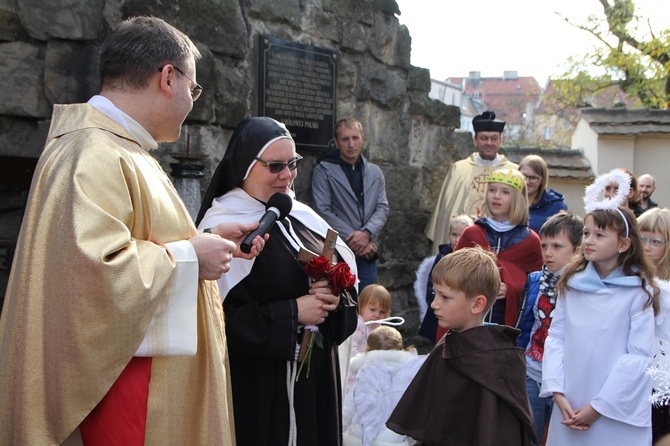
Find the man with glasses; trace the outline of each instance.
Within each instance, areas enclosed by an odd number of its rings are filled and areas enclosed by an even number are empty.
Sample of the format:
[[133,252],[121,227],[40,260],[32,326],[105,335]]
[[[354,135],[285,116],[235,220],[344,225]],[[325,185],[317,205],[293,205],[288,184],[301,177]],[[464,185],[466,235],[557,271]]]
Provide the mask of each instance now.
[[315,210],[338,232],[356,255],[360,292],[366,286],[376,282],[379,235],[385,224],[390,212],[385,189],[385,179],[380,168],[366,159],[361,153],[364,141],[363,124],[352,118],[345,118],[337,123],[334,132],[334,142],[336,147],[319,160],[314,169],[312,180],[312,191]]
[[425,230],[425,235],[433,242],[432,253],[437,254],[441,245],[449,242],[448,231],[449,222],[452,217],[458,215],[467,215],[473,218],[479,217],[484,202],[486,190],[486,179],[493,170],[504,169],[518,169],[518,165],[498,153],[503,141],[502,133],[505,125],[504,121],[496,120],[496,114],[492,111],[486,111],[479,115],[475,116],[472,121],[474,132],[473,142],[477,151],[465,159],[457,161],[451,165],[444,180],[441,191],[434,209]]
[[[55,105],[47,142],[34,175],[0,323],[0,421],[0,444],[172,444],[231,445],[235,443],[223,312],[216,280],[229,270],[232,255],[241,255],[237,246],[256,225],[233,224],[214,227],[215,234],[199,234],[174,187],[150,152],[160,143],[178,140],[184,120],[203,90],[195,80],[199,51],[188,37],[159,18],[137,17],[121,23],[103,42],[100,58],[101,92],[85,104]],[[264,242],[258,237],[248,258],[258,254]]]

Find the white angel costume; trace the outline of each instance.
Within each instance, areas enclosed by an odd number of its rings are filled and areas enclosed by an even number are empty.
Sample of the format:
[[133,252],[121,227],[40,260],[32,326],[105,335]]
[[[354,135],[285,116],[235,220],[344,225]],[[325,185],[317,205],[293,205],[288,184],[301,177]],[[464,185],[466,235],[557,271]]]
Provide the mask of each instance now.
[[568,282],[569,290],[559,296],[544,351],[542,386],[540,396],[547,397],[556,392],[564,393],[574,411],[589,403],[601,415],[588,430],[578,431],[561,424],[563,418],[558,407],[554,406],[550,422],[547,445],[622,445],[652,445],[651,405],[648,399],[652,389],[651,379],[645,372],[651,363],[655,348],[655,328],[653,308],[646,305],[648,297],[641,285],[640,279],[634,276],[624,276],[618,267],[608,277],[601,279],[591,262],[584,270],[575,274]]
[[356,381],[349,388],[344,400],[343,413],[343,446],[371,446],[412,445],[416,442],[410,438],[396,433],[386,428],[385,424],[394,408],[425,359],[425,355],[417,356],[416,353],[402,350],[374,350],[358,356],[352,360],[350,371],[356,375]]

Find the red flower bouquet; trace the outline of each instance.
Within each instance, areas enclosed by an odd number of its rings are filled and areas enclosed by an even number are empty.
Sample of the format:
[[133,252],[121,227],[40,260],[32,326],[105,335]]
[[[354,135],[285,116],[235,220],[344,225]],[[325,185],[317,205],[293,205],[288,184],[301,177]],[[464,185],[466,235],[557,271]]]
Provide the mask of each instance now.
[[[352,274],[348,264],[344,262],[340,262],[334,265],[330,261],[326,256],[315,256],[306,264],[304,268],[309,277],[316,281],[320,280],[327,279],[330,287],[334,295],[338,295],[354,286],[356,282],[356,275]],[[306,325],[300,350],[305,349],[305,353],[297,373],[296,381],[299,377],[303,366],[307,364],[306,376],[309,376],[311,358],[311,354],[315,343],[322,348],[323,346],[321,336],[317,326],[313,325]]]
[[356,276],[352,274],[348,264],[344,262],[340,262],[331,267],[328,272],[329,283],[334,294],[339,295],[342,291],[347,290],[354,286],[356,281]]
[[313,258],[305,265],[304,269],[307,274],[311,278],[316,281],[321,280],[327,277],[331,268],[331,263],[329,259],[325,256],[318,256]]

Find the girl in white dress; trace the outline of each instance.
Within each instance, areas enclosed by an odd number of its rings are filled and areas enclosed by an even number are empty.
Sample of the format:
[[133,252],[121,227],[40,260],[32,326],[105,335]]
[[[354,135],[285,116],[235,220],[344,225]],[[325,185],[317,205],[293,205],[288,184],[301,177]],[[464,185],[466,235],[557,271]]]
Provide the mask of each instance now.
[[[632,211],[618,205],[628,192],[629,178],[625,172],[614,171],[600,177],[587,190],[582,247],[568,266],[557,286],[558,298],[545,346],[541,397],[554,396],[554,407],[549,427],[547,445],[652,445],[651,405],[648,399],[651,392],[651,379],[645,372],[651,363],[655,348],[654,315],[658,310],[658,289],[654,281],[653,267],[645,257],[637,224]],[[617,196],[601,201],[595,199],[612,180],[620,184]]]

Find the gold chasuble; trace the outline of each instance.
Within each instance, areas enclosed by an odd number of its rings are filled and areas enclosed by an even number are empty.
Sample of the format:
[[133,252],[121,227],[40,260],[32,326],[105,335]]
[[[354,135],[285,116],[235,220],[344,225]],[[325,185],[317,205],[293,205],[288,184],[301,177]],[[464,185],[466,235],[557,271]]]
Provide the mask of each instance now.
[[[162,244],[190,238],[198,233],[175,189],[156,161],[142,148],[125,129],[89,104],[55,106],[47,144],[36,169],[18,242],[0,325],[0,445],[58,445],[65,440],[105,395],[139,347],[156,308],[167,298],[169,282],[176,262]],[[234,445],[234,429],[222,304],[215,281],[198,281],[197,355],[152,358],[146,433],[147,445]]]
[[479,166],[476,161],[477,153],[473,153],[467,158],[456,162],[451,165],[444,180],[441,191],[434,209],[425,230],[425,234],[433,243],[432,253],[437,254],[440,245],[449,242],[449,223],[452,217],[463,214],[476,218],[480,216],[485,198],[486,186],[486,179],[492,171],[500,169],[518,169],[518,165],[510,161],[502,155],[498,155],[499,162],[495,167]]

